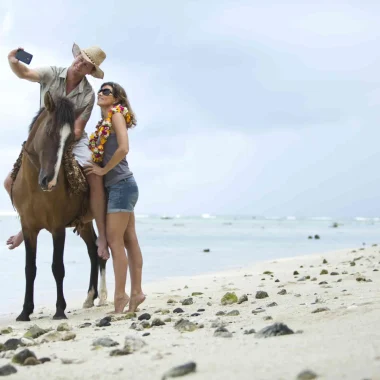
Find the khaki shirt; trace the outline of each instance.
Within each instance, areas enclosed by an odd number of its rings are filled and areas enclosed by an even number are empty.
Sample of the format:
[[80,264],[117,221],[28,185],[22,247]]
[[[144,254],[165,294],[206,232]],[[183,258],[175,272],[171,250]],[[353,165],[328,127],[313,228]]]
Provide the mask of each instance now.
[[67,95],[66,92],[66,80],[68,68],[63,68],[53,66],[45,67],[34,69],[39,74],[41,87],[40,90],[40,97],[41,107],[44,107],[44,95],[49,90],[53,97],[65,96],[73,102],[76,109],[84,108],[84,109],[80,116],[83,120],[88,121],[91,115],[95,100],[95,95],[91,85],[85,77],[81,81],[78,86]]

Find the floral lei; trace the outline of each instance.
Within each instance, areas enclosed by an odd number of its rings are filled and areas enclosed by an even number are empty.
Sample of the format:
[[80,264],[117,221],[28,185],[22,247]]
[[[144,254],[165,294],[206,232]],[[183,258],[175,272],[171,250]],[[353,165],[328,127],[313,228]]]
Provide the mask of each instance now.
[[91,134],[89,141],[89,148],[92,152],[92,160],[95,162],[102,162],[104,153],[104,145],[107,141],[112,127],[112,115],[116,113],[121,113],[124,117],[128,127],[131,123],[131,116],[127,108],[120,105],[117,105],[110,110],[106,118],[99,121],[93,134]]

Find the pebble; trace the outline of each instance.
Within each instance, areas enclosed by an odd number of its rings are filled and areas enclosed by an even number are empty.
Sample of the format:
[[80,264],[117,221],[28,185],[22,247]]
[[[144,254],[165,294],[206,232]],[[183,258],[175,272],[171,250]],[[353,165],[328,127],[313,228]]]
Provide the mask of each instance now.
[[24,335],[25,338],[30,338],[35,339],[42,335],[47,333],[49,330],[42,329],[36,325],[34,325],[30,327]]
[[245,330],[244,333],[246,335],[248,335],[256,333],[255,329],[248,329],[250,330]]
[[277,306],[279,305],[275,302],[271,302],[273,303],[270,303],[266,306],[268,307],[272,307]]
[[142,331],[145,329],[140,325],[139,325],[135,322],[133,322],[130,327],[130,329],[133,329],[137,331]]
[[320,307],[322,308],[318,308],[311,312],[313,313],[317,313],[331,310],[327,307]]
[[196,363],[194,362],[189,362],[182,365],[173,368],[168,371],[162,376],[162,380],[166,380],[167,378],[183,376],[185,375],[196,371]]
[[217,337],[229,338],[232,337],[232,333],[228,331],[229,330],[224,327],[218,327],[214,332],[214,336]]
[[97,324],[96,326],[101,327],[106,327],[111,325],[111,317],[109,316],[105,316],[107,317],[102,318]]
[[21,345],[24,346],[32,346],[36,344],[34,340],[32,339],[25,338],[21,338]]
[[257,314],[260,313],[265,312],[265,310],[260,308],[258,308],[252,311],[253,314]]
[[188,298],[184,300],[180,303],[185,306],[190,305],[194,304],[193,303],[193,298]]
[[227,314],[223,311],[218,311],[216,314],[216,316],[223,316]]
[[127,320],[132,319],[136,317],[136,313],[132,312],[128,312],[123,316],[122,315],[121,319],[125,319]]
[[25,349],[13,356],[12,361],[14,363],[23,365],[26,359],[32,357],[36,359],[37,359],[35,354],[31,351],[29,349]]
[[297,379],[298,380],[312,380],[317,378],[318,377],[317,374],[312,371],[308,370],[305,370],[298,374]]
[[132,352],[128,351],[130,350],[120,349],[115,349],[110,352],[110,356],[122,356],[131,354]]
[[281,290],[276,294],[283,295],[287,294],[287,291],[284,289]]
[[202,308],[200,309],[198,309],[197,312],[203,312],[206,310]]
[[148,328],[152,327],[151,326],[149,322],[145,320],[143,320],[143,322],[142,320],[140,324],[144,329]]
[[169,304],[174,304],[178,302],[173,299],[170,299],[166,302]]
[[219,320],[215,320],[217,321],[212,321],[211,328],[215,328],[224,327],[226,324],[223,322]]
[[141,336],[145,337],[150,335],[150,333],[148,332],[145,333]]
[[263,318],[264,320],[265,321],[273,320],[274,319],[270,316],[266,316]]
[[339,273],[337,272],[331,272],[330,275],[334,276],[335,275],[339,275]]
[[237,303],[240,304],[244,303],[242,302],[247,302],[248,300],[248,296],[245,294],[243,295],[239,298]]
[[292,330],[286,325],[282,323],[276,323],[274,324],[266,327],[261,330],[257,333],[256,333],[255,337],[260,338],[265,338],[284,335],[294,334],[293,330]]
[[325,281],[323,281],[318,284],[320,285],[326,285],[329,283]]
[[236,294],[233,292],[228,292],[222,297],[221,302],[221,304],[224,305],[228,305],[239,302],[238,301],[238,298]]
[[32,366],[41,364],[41,362],[34,357],[29,357],[24,361],[23,365],[26,366]]
[[61,341],[63,336],[60,332],[54,331],[47,334],[41,338],[41,343],[52,342],[54,342]]
[[80,328],[84,328],[92,326],[90,325],[92,324],[87,322],[82,324],[78,327]]
[[199,296],[204,294],[201,292],[194,292],[193,291],[192,296]]
[[131,352],[135,352],[141,349],[147,345],[145,341],[139,337],[133,336],[126,336],[124,342],[124,350],[130,351]]
[[17,369],[13,366],[9,364],[8,364],[1,367],[0,368],[0,376],[8,376],[12,374],[17,373]]
[[200,313],[194,313],[190,315],[193,317],[195,317],[201,315]]
[[195,323],[191,322],[188,320],[184,319],[180,319],[175,323],[174,328],[181,332],[192,332],[199,328],[198,327]]
[[62,338],[62,341],[67,341],[72,340],[76,338],[76,334],[70,331],[69,331],[65,333]]
[[257,291],[256,294],[255,298],[258,299],[263,299],[269,297],[268,293],[264,291]]
[[4,344],[4,350],[6,351],[10,350],[14,350],[18,347],[22,345],[22,343],[20,339],[10,338],[12,339],[8,339]]
[[153,319],[153,320],[151,324],[152,327],[157,326],[161,326],[165,325],[165,321],[164,323],[160,318],[157,318]]
[[173,313],[183,313],[184,311],[184,310],[180,308],[177,308],[173,310]]
[[115,341],[108,337],[102,337],[93,341],[92,345],[95,346],[109,347],[113,347],[117,345],[119,345],[119,343]]
[[70,331],[71,329],[72,328],[68,325],[69,324],[65,322],[60,324],[59,324],[57,328],[57,331],[62,331],[60,332],[66,331]]
[[80,364],[84,362],[84,360],[79,359],[75,359],[61,358],[62,365],[63,364]]
[[0,335],[2,334],[4,335],[9,334],[13,332],[13,329],[10,327],[6,327],[8,328],[5,328],[0,331]]
[[142,321],[145,320],[149,320],[151,319],[151,315],[148,313],[144,313],[138,317],[138,320]]
[[239,311],[237,310],[233,310],[229,312],[225,315],[228,316],[236,316],[240,315]]

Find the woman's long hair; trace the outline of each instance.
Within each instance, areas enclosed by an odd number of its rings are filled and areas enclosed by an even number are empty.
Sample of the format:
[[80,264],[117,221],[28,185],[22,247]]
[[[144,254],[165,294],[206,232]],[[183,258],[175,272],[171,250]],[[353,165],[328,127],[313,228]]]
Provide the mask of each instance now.
[[115,105],[119,104],[127,108],[130,114],[131,118],[131,123],[126,127],[128,128],[132,128],[132,127],[137,125],[137,120],[129,101],[127,94],[123,87],[118,84],[114,82],[106,82],[101,85],[101,90],[104,86],[108,86],[112,87],[113,92],[113,96],[118,100],[115,104]]

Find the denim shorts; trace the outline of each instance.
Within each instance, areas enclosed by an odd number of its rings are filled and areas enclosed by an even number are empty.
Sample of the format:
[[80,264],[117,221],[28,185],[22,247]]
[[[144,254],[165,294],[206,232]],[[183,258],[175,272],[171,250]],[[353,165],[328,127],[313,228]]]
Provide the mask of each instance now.
[[106,187],[107,191],[108,204],[107,205],[107,213],[129,212],[133,212],[138,199],[139,193],[137,184],[133,176],[122,180],[110,186]]

